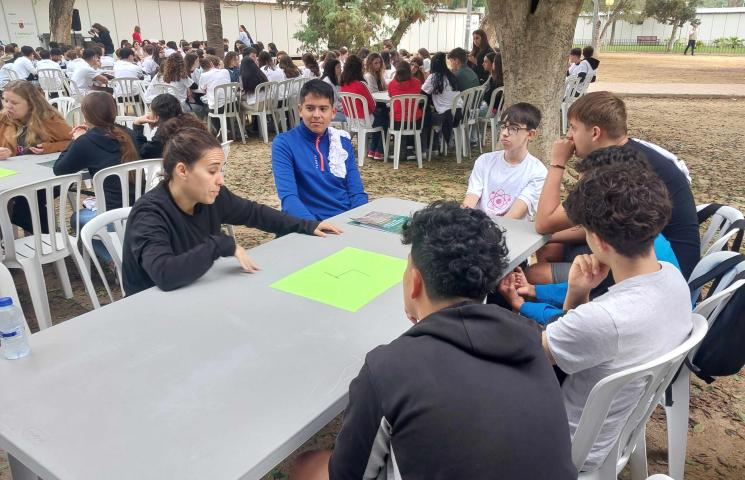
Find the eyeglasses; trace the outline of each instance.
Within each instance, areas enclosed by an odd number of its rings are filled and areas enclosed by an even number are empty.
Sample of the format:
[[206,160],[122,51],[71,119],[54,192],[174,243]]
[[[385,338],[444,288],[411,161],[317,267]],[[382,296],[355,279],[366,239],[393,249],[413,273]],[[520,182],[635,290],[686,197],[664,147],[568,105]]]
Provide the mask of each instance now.
[[500,123],[499,126],[500,132],[507,130],[508,136],[515,135],[521,130],[526,130],[526,131],[530,130],[530,128],[524,127],[520,127],[513,125],[509,125],[504,123]]

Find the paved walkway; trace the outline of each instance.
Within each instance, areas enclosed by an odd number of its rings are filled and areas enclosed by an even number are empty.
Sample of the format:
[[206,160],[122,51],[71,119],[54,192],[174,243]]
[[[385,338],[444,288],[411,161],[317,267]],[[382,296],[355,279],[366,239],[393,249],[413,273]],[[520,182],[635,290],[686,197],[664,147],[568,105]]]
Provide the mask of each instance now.
[[590,85],[589,91],[595,91],[608,90],[623,96],[650,96],[673,97],[677,96],[686,97],[719,98],[745,97],[745,84],[701,84],[679,83],[619,83],[597,82]]

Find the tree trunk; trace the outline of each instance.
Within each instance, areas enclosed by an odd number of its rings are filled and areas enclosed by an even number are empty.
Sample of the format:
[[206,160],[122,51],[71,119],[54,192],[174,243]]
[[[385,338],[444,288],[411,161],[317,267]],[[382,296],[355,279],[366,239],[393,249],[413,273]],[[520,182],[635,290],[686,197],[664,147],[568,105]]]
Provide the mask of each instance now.
[[614,43],[616,31],[616,20],[614,20],[612,24],[610,37],[608,45],[613,45]]
[[540,109],[543,118],[537,140],[529,149],[547,164],[549,160],[552,143],[560,134],[560,104],[564,91],[564,83],[568,53],[571,47],[582,0],[539,0],[535,14],[530,13],[531,2],[523,0],[489,0],[490,23],[494,25],[501,52],[505,87],[505,106],[520,102],[528,102]]
[[[600,39],[604,39],[607,30],[609,26],[612,26],[612,30],[614,30],[616,21],[622,10],[627,6],[628,0],[620,0],[616,5],[608,17],[606,22],[602,29],[600,36]],[[613,32],[610,37],[613,38]]]
[[674,23],[673,25],[673,29],[669,40],[668,41],[666,52],[672,52],[674,44],[677,39],[677,38],[679,27],[678,23]]
[[416,18],[406,17],[401,19],[400,17],[399,22],[390,38],[392,45],[397,48],[402,38],[413,23],[419,19]]
[[72,16],[75,0],[50,0],[49,7],[50,35],[50,41],[55,41],[64,44],[71,44],[71,36]]
[[204,0],[205,29],[206,29],[207,40],[208,46],[216,48],[216,55],[220,58],[224,58],[223,36],[220,0]]

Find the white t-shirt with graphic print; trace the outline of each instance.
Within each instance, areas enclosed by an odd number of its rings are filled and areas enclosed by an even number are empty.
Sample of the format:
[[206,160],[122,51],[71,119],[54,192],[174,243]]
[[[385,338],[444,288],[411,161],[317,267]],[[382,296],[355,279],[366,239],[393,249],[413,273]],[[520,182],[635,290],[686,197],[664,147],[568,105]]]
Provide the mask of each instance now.
[[515,200],[520,199],[529,207],[526,217],[534,215],[547,173],[547,169],[540,160],[528,153],[520,164],[509,164],[504,157],[504,150],[482,154],[476,161],[470,176],[467,194],[479,195],[480,199],[476,207],[489,215],[501,216],[506,214],[512,206]]

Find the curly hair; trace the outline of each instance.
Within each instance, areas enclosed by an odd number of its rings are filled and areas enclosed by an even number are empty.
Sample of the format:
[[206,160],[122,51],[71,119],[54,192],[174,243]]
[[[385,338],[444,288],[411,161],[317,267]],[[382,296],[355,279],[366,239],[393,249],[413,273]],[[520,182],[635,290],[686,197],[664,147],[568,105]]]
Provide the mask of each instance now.
[[186,65],[184,59],[180,53],[177,52],[172,54],[165,60],[165,64],[162,81],[165,83],[177,82],[183,79],[188,78],[189,74],[186,69]]
[[655,239],[669,221],[671,215],[672,207],[667,188],[660,178],[649,167],[629,168],[623,163],[593,169],[585,173],[563,204],[569,219],[573,222],[596,234],[613,247],[618,254],[630,258],[640,257],[649,253]]
[[644,154],[633,149],[622,146],[613,146],[602,149],[596,150],[587,155],[586,157],[576,164],[576,171],[579,173],[585,173],[600,167],[622,164],[628,169],[632,171],[651,168]]
[[405,223],[402,233],[402,244],[411,245],[411,260],[422,275],[427,293],[432,299],[461,298],[481,300],[493,289],[507,267],[508,251],[506,246],[504,233],[484,212],[474,209],[463,209],[457,202],[447,201],[437,201],[415,213],[411,219]]

